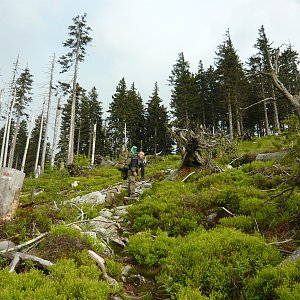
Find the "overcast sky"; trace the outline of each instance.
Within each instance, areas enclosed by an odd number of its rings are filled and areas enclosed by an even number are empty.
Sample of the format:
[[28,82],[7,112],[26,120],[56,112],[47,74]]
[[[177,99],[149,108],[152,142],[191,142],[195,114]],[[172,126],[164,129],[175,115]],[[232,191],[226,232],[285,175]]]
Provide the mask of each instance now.
[[[0,0],[0,50],[0,89],[5,88],[4,101],[8,98],[7,88],[12,76],[13,65],[19,53],[20,61],[20,68],[24,69],[27,65],[34,77],[34,90],[32,110],[35,115],[39,114],[49,79],[48,71],[53,53],[58,57],[67,53],[67,48],[63,48],[62,44],[68,37],[68,26],[73,24],[72,18],[87,13],[87,25],[92,28],[91,36],[94,40],[86,50],[87,54],[85,61],[80,66],[78,83],[89,92],[95,85],[106,112],[119,81],[124,77],[128,88],[134,82],[145,103],[149,100],[156,80],[160,90],[160,96],[167,106],[170,99],[170,88],[168,84],[168,78],[180,52],[183,52],[192,72],[197,71],[199,61],[202,60],[205,68],[213,64],[217,48],[224,40],[225,31],[229,29],[233,44],[240,58],[243,62],[257,51],[253,47],[258,37],[258,29],[264,25],[267,36],[276,46],[290,42],[296,51],[300,52],[299,18],[300,14],[300,0],[84,0]],[[55,80],[61,80],[59,65],[56,65]]]

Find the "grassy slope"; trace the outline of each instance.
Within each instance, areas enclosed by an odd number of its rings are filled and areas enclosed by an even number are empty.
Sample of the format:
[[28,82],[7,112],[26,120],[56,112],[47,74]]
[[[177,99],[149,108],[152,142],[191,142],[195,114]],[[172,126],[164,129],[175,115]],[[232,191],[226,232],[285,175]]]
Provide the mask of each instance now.
[[[154,181],[154,188],[144,193],[141,200],[132,206],[128,216],[133,226],[128,251],[139,265],[151,274],[157,274],[156,280],[168,296],[172,294],[183,299],[190,294],[190,299],[222,299],[230,296],[235,299],[256,292],[264,278],[254,277],[268,268],[276,265],[285,257],[277,250],[292,251],[298,247],[298,186],[291,195],[283,191],[288,187],[285,182],[293,171],[293,166],[279,164],[275,162],[250,162],[257,153],[278,151],[287,148],[286,140],[278,137],[269,137],[253,141],[236,143],[234,152],[217,157],[216,162],[223,168],[237,157],[242,157],[235,163],[235,168],[218,174],[209,174],[206,170],[192,169],[182,170],[176,181],[162,181],[167,175],[166,169],[176,169],[180,163],[180,156],[163,157],[150,161],[146,169],[146,176]],[[61,229],[52,229],[59,224],[75,221],[78,215],[78,210],[63,204],[64,200],[104,188],[121,181],[119,172],[114,168],[97,168],[91,171],[86,171],[79,177],[70,177],[64,172],[58,171],[45,174],[41,179],[25,179],[21,201],[24,206],[19,208],[13,222],[0,226],[1,239],[12,239],[17,245],[35,236],[40,232],[53,231],[52,240],[54,244],[62,236],[75,235]],[[74,255],[74,251],[80,253],[88,242],[83,241],[78,249],[72,249],[72,255],[65,248],[65,258],[74,258],[79,267],[89,264],[83,254]],[[96,216],[101,206],[95,207],[85,206],[84,210],[90,218]],[[266,246],[267,242],[290,239],[294,240],[277,246]],[[110,268],[113,275],[117,276],[119,265],[112,262]],[[291,289],[297,285],[297,280],[283,287]],[[73,239],[65,238],[66,247],[73,243]],[[31,198],[30,194],[33,189],[41,193]],[[80,183],[75,189],[70,184],[76,180]],[[185,182],[181,180],[191,173],[195,172]],[[118,200],[114,205],[122,204],[122,196]],[[0,264],[5,267],[7,262],[3,259]],[[59,205],[60,209],[54,209],[54,202]],[[28,266],[22,265],[23,269],[28,271]],[[134,235],[141,230],[144,234]],[[204,264],[209,272],[203,271]],[[57,257],[58,261],[63,258]]]

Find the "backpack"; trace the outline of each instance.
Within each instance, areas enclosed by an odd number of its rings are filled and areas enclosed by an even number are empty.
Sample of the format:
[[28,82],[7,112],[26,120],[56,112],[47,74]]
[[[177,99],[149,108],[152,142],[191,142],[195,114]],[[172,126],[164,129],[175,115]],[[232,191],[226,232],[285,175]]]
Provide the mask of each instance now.
[[139,158],[138,154],[134,154],[131,159],[131,161],[129,165],[130,170],[131,169],[134,168],[138,168],[141,162],[140,158]]

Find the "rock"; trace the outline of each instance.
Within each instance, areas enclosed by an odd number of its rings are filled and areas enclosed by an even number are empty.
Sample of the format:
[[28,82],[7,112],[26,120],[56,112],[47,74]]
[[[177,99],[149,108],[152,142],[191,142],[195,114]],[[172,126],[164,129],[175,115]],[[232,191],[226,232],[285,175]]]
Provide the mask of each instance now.
[[97,191],[88,194],[81,197],[79,197],[79,196],[70,200],[71,203],[78,204],[86,203],[97,204],[101,204],[105,203],[106,199],[106,195],[100,192],[101,191]]

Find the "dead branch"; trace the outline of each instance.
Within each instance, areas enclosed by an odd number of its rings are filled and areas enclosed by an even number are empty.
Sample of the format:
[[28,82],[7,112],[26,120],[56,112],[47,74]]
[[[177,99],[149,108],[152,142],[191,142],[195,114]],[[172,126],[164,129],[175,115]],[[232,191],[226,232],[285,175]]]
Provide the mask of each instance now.
[[110,285],[116,288],[120,287],[119,286],[118,282],[113,278],[108,275],[106,269],[105,264],[105,260],[100,256],[93,251],[92,250],[88,250],[88,255],[99,264],[100,268],[102,272],[103,279],[107,281]]
[[254,106],[263,102],[271,100],[276,100],[272,97],[268,97],[268,98],[263,99],[255,103],[243,108],[238,108],[241,110],[245,110]]
[[45,267],[48,267],[53,265],[53,263],[47,260],[40,258],[36,256],[31,255],[20,252],[15,252],[14,251],[10,252],[0,253],[0,255],[7,258],[12,259],[12,260],[9,267],[9,272],[13,272],[21,259],[26,260],[31,260],[35,262],[36,262]]
[[278,245],[290,242],[291,241],[293,241],[293,239],[286,239],[288,240],[273,242],[266,244],[269,245]]
[[192,172],[185,177],[182,181],[183,182],[185,182],[189,177],[195,173],[195,171]]
[[8,249],[2,250],[1,249],[0,254],[3,253],[15,251],[23,248],[27,246],[37,242],[37,241],[41,241],[44,237],[48,235],[48,232],[44,233],[37,237],[22,244]]
[[232,216],[234,216],[234,214],[224,207],[221,207],[222,209]]

